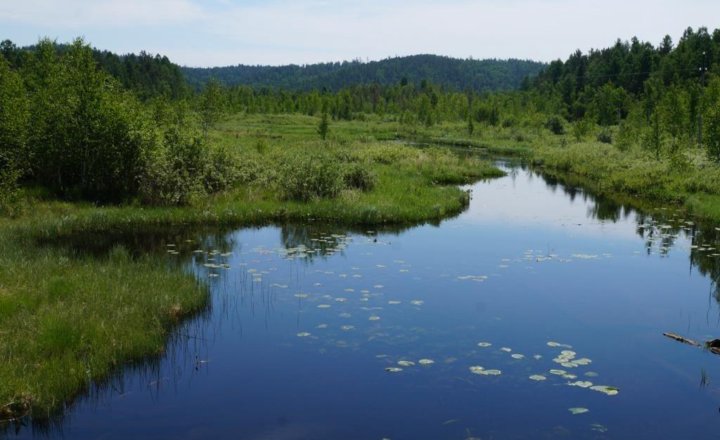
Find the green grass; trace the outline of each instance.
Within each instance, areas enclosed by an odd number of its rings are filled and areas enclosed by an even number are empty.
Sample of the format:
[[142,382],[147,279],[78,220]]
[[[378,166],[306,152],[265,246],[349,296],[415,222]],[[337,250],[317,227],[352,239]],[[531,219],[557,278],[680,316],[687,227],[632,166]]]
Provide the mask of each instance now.
[[208,291],[191,276],[179,270],[168,270],[166,263],[148,258],[132,259],[124,248],[115,248],[104,258],[78,257],[65,250],[52,247],[41,248],[29,241],[8,236],[14,232],[4,224],[0,238],[0,364],[0,417],[9,418],[30,413],[39,418],[48,416],[92,384],[104,380],[117,366],[162,352],[169,331],[180,319],[202,309],[207,303]]
[[[212,225],[236,226],[291,222],[325,222],[347,226],[410,225],[422,222],[436,222],[461,212],[469,202],[469,194],[454,185],[504,174],[486,161],[437,148],[416,148],[381,139],[396,139],[401,129],[393,122],[376,118],[361,122],[332,122],[329,141],[320,141],[316,132],[317,118],[293,115],[261,116],[237,116],[222,123],[210,136],[213,142],[239,157],[238,183],[230,190],[178,207],[147,207],[136,204],[100,207],[85,203],[73,203],[44,199],[42,191],[26,190],[24,201],[14,219],[0,219],[0,406],[0,420],[29,414],[40,419],[62,409],[65,403],[127,363],[142,360],[162,352],[170,332],[181,319],[205,308],[209,297],[207,288],[177,266],[170,265],[162,258],[130,258],[128,249],[116,248],[103,257],[81,256],[62,246],[40,246],[66,237],[109,231],[136,231],[158,226],[197,227]],[[328,163],[319,164],[341,170],[356,170],[372,183],[356,188],[335,179],[330,183],[339,185],[332,198],[311,197],[305,201],[288,199],[288,186],[298,185],[283,165],[302,162],[308,155]]]

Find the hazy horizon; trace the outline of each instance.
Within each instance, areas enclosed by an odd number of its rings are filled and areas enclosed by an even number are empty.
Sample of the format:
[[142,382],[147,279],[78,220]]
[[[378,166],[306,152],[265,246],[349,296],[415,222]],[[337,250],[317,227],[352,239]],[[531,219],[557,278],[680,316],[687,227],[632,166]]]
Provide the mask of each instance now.
[[626,2],[610,0],[601,5],[590,1],[552,0],[452,0],[445,2],[394,0],[372,0],[358,4],[349,1],[303,0],[298,1],[276,0],[262,2],[257,0],[156,0],[96,1],[6,0],[0,6],[1,39],[7,38],[22,46],[36,43],[41,36],[66,42],[80,36],[97,48],[122,54],[143,52],[165,55],[177,64],[190,67],[220,67],[240,64],[275,66],[293,64],[301,65],[359,60],[372,61],[422,54],[432,54],[463,59],[516,59],[546,62],[565,58],[577,49],[584,51],[611,46],[617,39],[628,40],[634,37],[657,45],[667,33],[677,42],[687,27],[714,29],[709,17],[720,16],[720,3],[708,0],[674,1],[670,0]]

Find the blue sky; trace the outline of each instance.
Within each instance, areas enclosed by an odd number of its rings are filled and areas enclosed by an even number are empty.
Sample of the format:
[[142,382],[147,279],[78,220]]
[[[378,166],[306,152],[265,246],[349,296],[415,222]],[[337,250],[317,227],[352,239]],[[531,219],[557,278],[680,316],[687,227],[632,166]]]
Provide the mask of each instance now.
[[20,45],[32,44],[44,36],[67,42],[80,35],[96,47],[122,53],[145,51],[167,55],[178,64],[197,66],[244,64],[298,64],[356,59],[375,60],[398,55],[429,53],[465,58],[519,58],[546,61],[567,57],[573,50],[607,47],[618,38],[628,39],[635,36],[656,44],[668,33],[677,41],[686,27],[720,27],[720,0],[473,0],[447,0],[442,2],[425,0],[334,0],[208,0],[0,0],[0,39],[8,38]]

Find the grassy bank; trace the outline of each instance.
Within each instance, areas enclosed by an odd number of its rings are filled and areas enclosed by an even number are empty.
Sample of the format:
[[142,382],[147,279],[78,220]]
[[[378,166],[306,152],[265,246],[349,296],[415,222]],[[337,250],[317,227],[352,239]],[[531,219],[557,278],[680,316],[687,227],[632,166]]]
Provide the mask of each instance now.
[[551,136],[533,142],[529,159],[534,167],[557,177],[574,179],[581,185],[597,194],[639,207],[646,207],[659,204],[672,205],[684,208],[692,215],[712,221],[720,221],[720,165],[709,160],[702,149],[690,148],[672,155],[662,155],[658,158],[654,153],[633,144],[620,149],[616,145],[589,140],[576,140],[560,136]]
[[154,226],[250,225],[277,222],[329,222],[346,225],[412,224],[443,219],[463,211],[470,197],[455,185],[504,174],[487,162],[436,148],[414,148],[392,141],[380,142],[375,136],[395,137],[392,125],[377,120],[373,126],[333,124],[329,141],[320,141],[315,131],[315,119],[301,116],[254,117],[228,120],[210,134],[211,142],[235,156],[238,165],[236,182],[229,190],[191,200],[189,205],[177,207],[148,207],[132,202],[122,205],[100,206],[47,199],[27,189],[13,219],[0,219],[0,365],[0,419],[8,420],[28,414],[41,419],[59,410],[75,396],[122,365],[161,353],[170,331],[183,318],[207,306],[207,289],[190,275],[161,258],[146,256],[130,257],[131,250],[118,247],[100,257],[79,254],[53,242],[65,236],[104,231],[135,231]]
[[168,332],[180,319],[201,309],[207,302],[207,290],[189,275],[178,270],[168,270],[166,263],[148,258],[132,259],[126,250],[118,246],[104,258],[79,257],[66,250],[55,248],[40,248],[25,239],[18,239],[11,227],[4,223],[0,233],[0,377],[0,418],[11,418],[26,414],[43,417],[58,409],[91,384],[103,380],[117,366],[162,352]]

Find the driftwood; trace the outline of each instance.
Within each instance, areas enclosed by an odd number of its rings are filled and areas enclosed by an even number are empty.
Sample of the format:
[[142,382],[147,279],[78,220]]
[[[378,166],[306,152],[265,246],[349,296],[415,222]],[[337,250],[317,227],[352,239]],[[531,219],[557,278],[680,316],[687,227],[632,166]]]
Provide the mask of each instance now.
[[667,337],[676,341],[697,347],[704,347],[713,354],[720,355],[720,339],[715,339],[705,342],[703,346],[697,342],[693,340],[679,335],[674,333],[667,332],[662,334]]
[[687,344],[698,347],[700,347],[700,344],[695,341],[676,334],[675,333],[665,332],[663,335],[674,340]]

